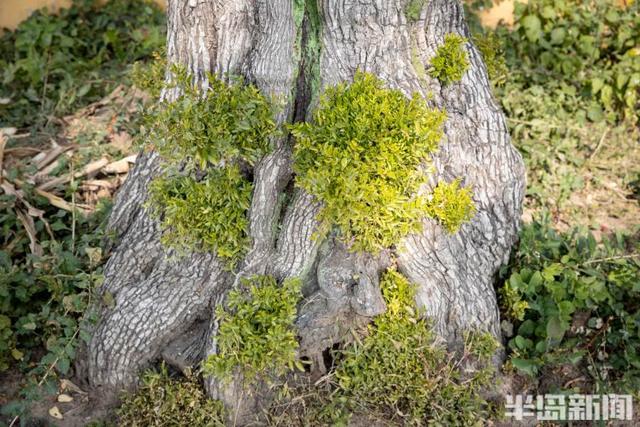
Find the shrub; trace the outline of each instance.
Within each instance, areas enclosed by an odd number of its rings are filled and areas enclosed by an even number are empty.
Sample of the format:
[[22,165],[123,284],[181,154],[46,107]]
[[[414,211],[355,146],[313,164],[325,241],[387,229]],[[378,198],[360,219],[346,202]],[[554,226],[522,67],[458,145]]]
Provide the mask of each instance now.
[[[297,141],[294,151],[294,166],[297,184],[323,202],[320,218],[323,231],[336,224],[343,240],[354,250],[374,252],[397,243],[407,234],[420,231],[422,218],[432,210],[428,198],[418,195],[418,190],[427,178],[420,167],[436,149],[442,136],[442,125],[446,117],[445,113],[429,108],[424,100],[416,96],[408,100],[400,91],[383,88],[383,83],[372,75],[358,72],[350,85],[341,84],[327,89],[314,116],[314,122],[292,125],[291,130]],[[447,209],[435,209],[445,215]],[[436,196],[444,205],[449,202]]]
[[191,177],[181,175],[167,176],[153,180],[149,190],[149,204],[153,209],[154,216],[162,217],[161,226],[163,230],[162,242],[166,245],[182,250],[193,250],[214,251],[221,257],[227,260],[230,268],[242,254],[249,244],[247,211],[250,205],[253,186],[240,172],[236,165],[220,169],[210,169],[204,178],[198,181]]
[[[480,392],[491,384],[492,369],[480,365],[488,365],[497,347],[495,339],[488,334],[468,333],[465,337],[465,350],[458,356],[448,355],[445,347],[437,342],[427,321],[419,317],[414,301],[415,288],[402,275],[390,269],[381,278],[381,287],[387,307],[386,312],[376,318],[370,327],[367,336],[341,352],[335,374],[338,382],[339,396],[347,397],[347,401],[364,411],[383,412],[392,418],[402,417],[404,423],[420,425],[431,423],[442,425],[471,425],[480,419],[487,419],[489,409]],[[473,362],[482,366],[476,370],[469,368],[463,373],[456,367]]]
[[436,54],[431,63],[430,75],[434,78],[438,79],[445,86],[455,82],[460,81],[470,65],[467,52],[464,48],[467,39],[459,35],[451,33],[446,35],[444,39],[444,44],[438,47]]
[[69,113],[79,106],[102,98],[122,79],[127,63],[147,58],[164,43],[164,14],[154,2],[145,0],[112,0],[103,5],[97,0],[74,0],[70,8],[61,10],[55,15],[40,11],[34,13],[15,30],[4,33],[0,38],[0,68],[3,72],[0,88],[0,98],[11,98],[10,104],[0,107],[0,127],[12,126],[21,127],[36,123],[43,125],[48,115]]
[[[160,219],[163,232],[162,240],[165,245],[181,250],[214,251],[228,262],[231,269],[249,245],[247,212],[251,202],[252,184],[239,170],[245,165],[252,165],[269,151],[271,137],[275,131],[271,105],[254,86],[243,84],[240,80],[229,85],[212,75],[208,75],[208,86],[204,95],[183,68],[173,66],[174,83],[181,94],[175,101],[161,104],[148,116],[146,137],[155,142],[155,148],[163,160],[166,173],[152,182],[148,207]],[[143,70],[138,76],[143,83],[148,80]],[[148,71],[153,74],[159,71],[152,69]]]
[[169,426],[211,426],[220,427],[224,426],[223,406],[221,402],[212,400],[207,397],[197,378],[192,374],[187,374],[186,378],[178,379],[171,378],[166,367],[162,365],[159,371],[150,370],[143,374],[140,387],[136,393],[123,395],[122,404],[118,411],[119,425],[147,427],[152,426],[160,427]]
[[512,261],[510,270],[504,270],[502,276],[506,281],[501,291],[503,312],[515,331],[509,342],[509,347],[512,351],[511,362],[514,367],[532,376],[543,366],[561,363],[590,363],[592,376],[600,382],[599,386],[628,391],[637,390],[640,384],[640,258],[637,238],[619,233],[598,243],[591,234],[577,230],[567,233],[558,233],[552,230],[546,217],[542,222],[535,222],[526,226],[522,232],[520,245]]
[[273,375],[278,376],[296,368],[302,370],[302,365],[297,359],[297,352],[298,345],[294,323],[297,315],[297,305],[301,298],[301,281],[297,279],[286,279],[280,286],[272,276],[255,276],[241,281],[241,288],[230,292],[227,299],[227,308],[219,307],[216,312],[220,325],[216,338],[217,354],[210,356],[204,363],[205,372],[227,381],[233,374],[239,371],[243,376],[244,383],[249,384],[257,380],[266,379]]

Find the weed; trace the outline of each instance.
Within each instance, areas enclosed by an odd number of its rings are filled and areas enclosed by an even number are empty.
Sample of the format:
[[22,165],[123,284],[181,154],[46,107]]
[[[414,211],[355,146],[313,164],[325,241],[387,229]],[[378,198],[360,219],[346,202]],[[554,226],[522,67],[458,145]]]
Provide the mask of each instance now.
[[575,230],[569,233],[557,233],[550,226],[547,218],[526,226],[522,232],[520,246],[513,259],[509,273],[503,270],[502,277],[507,280],[501,291],[503,312],[516,331],[508,345],[512,351],[511,364],[516,368],[531,375],[536,374],[542,366],[564,363],[576,364],[587,361],[592,364],[591,373],[601,388],[612,387],[618,391],[634,391],[640,384],[640,341],[638,333],[640,298],[640,246],[636,238],[620,233],[598,244],[591,234]]
[[187,373],[185,378],[171,378],[164,363],[158,371],[151,370],[144,373],[141,378],[141,385],[135,394],[125,394],[122,399],[122,404],[118,411],[119,425],[136,426],[176,426],[211,426],[220,427],[224,426],[224,409],[221,402],[209,399],[198,379],[195,375]]
[[227,308],[219,307],[216,313],[220,326],[216,339],[217,354],[210,356],[204,363],[205,372],[227,381],[235,373],[240,372],[246,385],[258,380],[268,380],[273,376],[278,376],[295,369],[304,370],[297,356],[298,344],[294,324],[297,313],[297,305],[301,298],[301,281],[297,279],[286,279],[280,286],[272,276],[255,276],[251,278],[242,280],[241,288],[230,292],[227,299]]
[[[441,207],[431,206],[429,200],[416,194],[427,178],[420,167],[436,149],[442,136],[442,125],[446,117],[445,113],[429,108],[424,100],[416,96],[408,100],[400,91],[383,88],[383,82],[369,74],[357,73],[351,85],[343,84],[327,89],[315,114],[313,123],[300,123],[290,127],[297,141],[294,151],[294,166],[297,184],[321,200],[324,205],[320,215],[323,231],[336,224],[341,234],[341,238],[355,250],[374,252],[398,243],[407,234],[420,231],[422,218],[431,212],[438,213],[446,223],[448,212],[444,206],[449,204],[444,191],[434,195],[434,201]],[[461,218],[451,218],[449,230],[453,231]],[[464,203],[466,193],[459,193],[457,202]],[[458,205],[462,209],[471,212],[471,207]]]
[[467,53],[464,46],[468,39],[453,33],[445,36],[443,45],[439,46],[434,57],[431,62],[430,76],[437,79],[445,86],[460,81],[470,65]]

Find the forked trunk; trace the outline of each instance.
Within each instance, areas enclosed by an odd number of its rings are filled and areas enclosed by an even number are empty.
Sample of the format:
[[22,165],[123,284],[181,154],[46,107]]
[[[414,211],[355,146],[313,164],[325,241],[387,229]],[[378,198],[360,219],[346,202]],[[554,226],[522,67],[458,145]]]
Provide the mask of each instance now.
[[[110,221],[118,242],[106,266],[103,292],[112,294],[115,304],[104,309],[88,350],[88,376],[92,385],[113,390],[135,385],[140,369],[161,357],[178,366],[191,364],[216,351],[213,338],[218,326],[213,318],[214,307],[221,303],[237,277],[269,273],[277,278],[302,277],[304,296],[298,320],[301,355],[314,362],[313,369],[324,370],[322,352],[343,338],[343,332],[385,310],[378,284],[380,274],[394,258],[400,272],[417,285],[417,302],[434,321],[437,334],[454,343],[464,329],[479,328],[499,336],[499,316],[493,282],[498,267],[506,261],[517,236],[524,189],[524,170],[521,157],[511,145],[504,116],[493,100],[484,64],[476,47],[466,42],[470,66],[461,81],[444,87],[425,71],[447,33],[456,33],[470,38],[460,3],[456,0],[426,0],[417,19],[406,18],[407,0],[340,1],[332,0],[276,0],[169,0],[167,53],[168,63],[181,63],[204,84],[208,70],[219,76],[240,75],[266,93],[284,102],[275,119],[279,125],[307,119],[323,88],[352,79],[357,70],[370,72],[407,95],[417,92],[448,113],[444,139],[434,157],[433,182],[464,177],[464,185],[472,187],[477,214],[455,234],[448,234],[436,221],[426,218],[423,233],[406,237],[403,250],[383,252],[376,256],[352,253],[334,238],[313,239],[320,203],[293,184],[291,138],[284,136],[274,141],[275,150],[256,165],[254,172],[254,193],[249,214],[252,247],[234,274],[224,270],[224,263],[211,253],[175,257],[160,244],[160,226],[144,208],[149,181],[162,172],[157,154],[142,153],[118,196]],[[235,408],[241,390],[209,379],[209,392]],[[288,204],[281,203],[286,192]]]

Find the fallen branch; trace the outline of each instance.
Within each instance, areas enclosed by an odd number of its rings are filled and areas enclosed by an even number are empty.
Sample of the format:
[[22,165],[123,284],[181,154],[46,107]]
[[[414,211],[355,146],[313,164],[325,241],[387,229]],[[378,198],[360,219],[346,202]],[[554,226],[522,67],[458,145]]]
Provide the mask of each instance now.
[[96,161],[92,162],[87,165],[80,171],[74,174],[67,174],[63,176],[53,179],[44,183],[37,187],[38,190],[46,191],[54,188],[60,185],[65,184],[69,182],[74,178],[80,178],[87,175],[90,175],[99,171],[109,164],[109,159],[103,158]]

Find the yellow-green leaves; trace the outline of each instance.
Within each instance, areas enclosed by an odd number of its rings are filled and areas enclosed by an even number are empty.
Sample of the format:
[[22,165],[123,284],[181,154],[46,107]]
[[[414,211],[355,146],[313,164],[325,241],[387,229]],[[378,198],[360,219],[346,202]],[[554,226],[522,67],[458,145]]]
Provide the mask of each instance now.
[[468,188],[460,187],[460,180],[458,179],[450,183],[440,182],[435,189],[428,204],[430,216],[438,219],[441,224],[449,233],[456,233],[462,224],[472,219],[475,213],[475,206],[473,202],[471,192]]
[[469,62],[468,55],[464,48],[464,43],[466,43],[467,39],[457,34],[452,33],[445,36],[444,44],[437,48],[436,56],[432,59],[431,64],[430,75],[440,81],[444,86],[460,80],[469,67]]
[[[447,230],[454,231],[461,222],[469,219],[473,211],[466,203],[469,193],[455,186],[434,195],[434,204],[417,192],[427,178],[420,168],[437,148],[443,134],[442,127],[447,115],[443,112],[429,108],[425,100],[416,95],[409,100],[401,91],[384,88],[383,82],[371,74],[357,73],[351,85],[343,84],[327,89],[314,116],[314,122],[293,125],[291,130],[297,141],[294,153],[294,164],[297,185],[315,196],[325,204],[319,216],[324,228],[335,225],[339,228],[342,240],[355,250],[375,253],[382,249],[396,244],[407,235],[421,230],[422,219],[431,214],[442,220]],[[453,196],[453,205],[449,206],[445,197]]]
[[[337,398],[343,397],[348,402],[356,402],[359,409],[364,408],[401,417],[403,425],[473,425],[475,421],[488,417],[486,402],[480,397],[482,389],[490,384],[491,373],[489,362],[497,347],[496,341],[489,333],[465,332],[465,351],[460,359],[448,354],[446,349],[437,342],[429,324],[419,316],[414,300],[415,288],[407,279],[395,270],[388,270],[381,278],[380,285],[387,308],[385,313],[375,318],[366,337],[343,350],[335,374],[338,383]],[[477,370],[470,370],[463,375],[455,366],[472,366],[467,362],[481,362]]]
[[151,184],[149,191],[150,203],[154,213],[163,218],[161,226],[163,230],[162,242],[166,245],[182,250],[190,250],[215,251],[219,256],[228,260],[230,268],[242,254],[250,242],[247,234],[248,224],[246,213],[250,204],[253,185],[242,176],[237,166],[209,170],[206,177],[199,181],[189,176],[177,175],[155,179]]
[[255,276],[243,280],[241,289],[234,290],[229,293],[226,310],[219,306],[216,314],[220,322],[220,326],[216,340],[218,351],[204,362],[204,371],[224,380],[230,379],[235,369],[239,369],[246,384],[259,379],[267,379],[271,375],[281,375],[294,368],[303,369],[296,357],[298,345],[294,323],[297,315],[297,305],[302,296],[301,289],[301,280],[292,278],[286,279],[280,286],[272,276]]
[[238,82],[228,85],[209,74],[206,92],[191,83],[191,78],[184,69],[173,67],[172,71],[176,85],[182,94],[176,101],[161,105],[151,116],[150,136],[165,165],[165,175],[151,182],[149,205],[158,218],[162,218],[162,241],[165,245],[183,250],[214,251],[228,262],[231,269],[249,245],[247,211],[250,205],[253,185],[240,171],[240,164],[252,165],[267,153],[275,128],[270,104],[255,87]]
[[188,158],[201,168],[239,159],[252,164],[269,151],[270,137],[275,131],[271,106],[267,99],[263,97],[255,86],[244,85],[241,80],[229,85],[212,75],[208,75],[208,88],[203,94],[201,89],[191,83],[191,77],[182,69],[174,67],[173,73],[178,87],[183,94],[179,99],[163,106],[155,115],[151,137],[155,142],[157,151],[167,160],[178,161]]

